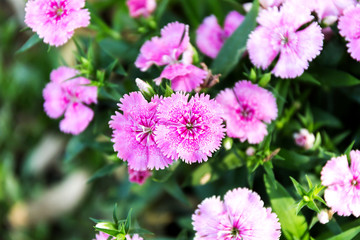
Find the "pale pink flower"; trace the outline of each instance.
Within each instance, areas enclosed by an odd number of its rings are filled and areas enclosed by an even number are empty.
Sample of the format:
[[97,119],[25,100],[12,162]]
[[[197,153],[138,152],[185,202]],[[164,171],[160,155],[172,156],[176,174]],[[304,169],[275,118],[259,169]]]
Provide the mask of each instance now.
[[168,157],[175,160],[180,158],[187,163],[190,163],[206,161],[220,146],[225,131],[220,114],[220,107],[216,101],[212,99],[208,95],[202,94],[193,96],[188,102],[189,95],[178,92],[163,100],[158,107],[158,116],[160,124],[155,128],[155,136],[156,142],[163,153]]
[[260,143],[267,134],[266,123],[269,123],[277,117],[277,109],[276,100],[272,93],[248,81],[243,80],[236,83],[234,89],[226,89],[220,92],[216,98],[217,102],[221,105],[224,112],[223,117],[226,121],[227,133],[229,137],[239,138],[243,142],[246,140],[252,144]]
[[261,6],[262,7],[266,9],[272,7],[277,7],[281,5],[282,3],[286,1],[287,0],[259,0],[259,2]]
[[340,15],[342,15],[345,9],[356,4],[356,0],[306,0],[301,4],[305,4],[311,11],[315,11],[320,21],[321,20],[330,23],[334,23]]
[[152,175],[152,172],[148,170],[138,171],[133,169],[129,167],[128,169],[129,179],[130,182],[136,183],[140,185],[144,184],[148,178]]
[[161,66],[176,62],[180,56],[188,47],[190,43],[188,31],[188,26],[184,24],[177,22],[173,22],[165,26],[161,31],[161,37],[154,37],[150,40],[146,41],[140,50],[140,53],[136,60],[135,64],[141,71],[145,71],[154,64],[160,66]]
[[43,91],[44,103],[44,109],[47,115],[52,118],[58,118],[65,113],[65,118],[60,123],[60,130],[66,133],[70,133],[76,135],[84,131],[94,116],[93,110],[83,104],[97,103],[97,86],[85,86],[90,83],[90,80],[82,77],[75,77],[80,73],[76,70],[68,67],[62,66],[57,69],[52,71],[50,77],[51,82],[47,84]]
[[231,11],[226,17],[223,30],[218,23],[217,18],[213,15],[209,16],[204,19],[202,23],[197,30],[196,35],[196,43],[200,51],[211,58],[215,58],[225,42],[233,33],[242,22],[244,20],[244,16],[235,11]]
[[156,6],[156,0],[127,0],[126,3],[129,9],[130,15],[131,17],[136,18],[142,16],[146,18],[150,16],[153,11],[155,10]]
[[335,157],[328,161],[321,171],[321,177],[322,185],[327,187],[324,193],[324,197],[327,204],[331,209],[334,212],[341,216],[348,216],[352,214],[356,217],[360,217],[360,151],[356,150],[352,150],[350,153],[351,164],[349,168],[347,156],[343,155],[339,157]]
[[127,162],[129,167],[137,171],[145,171],[148,169],[163,169],[173,162],[163,155],[155,142],[154,138],[155,136],[154,131],[158,124],[157,110],[156,109],[161,100],[158,96],[154,96],[150,102],[147,102],[140,92],[133,92],[126,96],[125,94],[118,105],[123,114],[117,112],[110,118],[112,119],[109,123],[110,127],[113,129],[112,142],[114,142],[114,149],[117,153],[118,157]]
[[25,12],[26,12],[25,19],[25,23],[35,32],[39,35],[39,37],[44,39],[44,42],[57,47],[66,43],[71,38],[74,33],[74,30],[81,27],[87,27],[90,23],[90,15],[87,9],[82,9],[85,5],[85,0],[29,0],[26,5]]
[[326,224],[331,220],[333,213],[331,210],[326,209],[322,209],[317,215],[317,217],[320,223],[322,224]]
[[[108,240],[110,236],[109,234],[105,233],[100,231],[98,234],[97,233],[95,237],[97,238],[93,239],[94,240]],[[110,239],[114,239],[116,238],[112,238]]]
[[137,234],[135,234],[131,237],[128,233],[125,237],[126,237],[126,240],[142,240],[144,239]]
[[306,129],[302,128],[304,129],[299,129],[301,130],[297,133],[293,133],[295,134],[293,135],[296,145],[297,145],[307,150],[313,147],[315,141],[315,137],[313,133],[311,133]]
[[165,67],[161,74],[159,78],[153,80],[158,84],[162,83],[161,82],[163,78],[167,79],[171,81],[171,88],[175,91],[182,91],[189,92],[201,85],[208,74],[208,72],[195,66],[190,64],[189,65],[181,63],[174,63],[176,64],[171,64]]
[[224,201],[221,201],[219,197],[206,198],[198,207],[198,208],[192,216],[194,230],[196,231],[194,240],[251,240],[260,239],[275,240],[280,238],[280,224],[275,213],[272,213],[270,208],[265,208],[263,202],[258,194],[246,188],[238,188],[231,191],[228,191],[224,197]]
[[360,31],[359,27],[360,23],[360,5],[355,6],[357,7],[351,7],[347,9],[344,13],[344,14],[339,20],[338,27],[340,31],[340,34],[349,42],[347,43],[348,51],[353,59],[357,59],[355,60],[360,61]]
[[257,19],[259,25],[250,35],[247,45],[250,59],[253,64],[264,69],[268,68],[279,54],[279,58],[272,72],[276,76],[283,78],[294,78],[301,75],[309,66],[309,62],[319,55],[323,45],[323,35],[320,26],[315,21],[304,29],[298,30],[303,25],[312,21],[313,17],[309,9],[302,5],[300,1],[296,4],[291,1],[284,3],[280,9],[275,7],[261,11]]

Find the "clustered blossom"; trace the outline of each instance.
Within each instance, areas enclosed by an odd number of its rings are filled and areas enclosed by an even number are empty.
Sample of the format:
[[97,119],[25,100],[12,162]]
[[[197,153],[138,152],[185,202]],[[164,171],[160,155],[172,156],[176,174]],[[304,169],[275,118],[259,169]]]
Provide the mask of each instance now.
[[150,16],[153,11],[155,10],[156,6],[156,0],[127,0],[126,3],[129,9],[130,15],[131,16],[135,18],[142,16],[146,18]]
[[47,115],[52,118],[58,118],[65,113],[65,118],[60,123],[60,130],[66,133],[70,133],[76,135],[84,131],[93,118],[94,114],[93,110],[86,106],[85,104],[97,103],[97,86],[85,86],[90,83],[90,80],[82,77],[75,77],[79,74],[77,70],[63,66],[57,69],[52,71],[50,77],[51,82],[47,84],[43,91],[44,103],[44,109]]
[[196,39],[196,43],[200,51],[211,58],[215,58],[225,42],[227,38],[229,38],[237,28],[244,20],[244,16],[235,11],[231,11],[226,17],[223,30],[218,23],[217,18],[213,15],[209,16],[204,19],[202,23],[197,30],[196,35],[197,35]]
[[144,184],[148,178],[152,175],[152,172],[148,170],[141,171],[137,171],[131,168],[128,168],[129,180],[131,182],[136,183],[140,185]]
[[360,217],[360,151],[356,150],[352,150],[350,153],[350,157],[351,163],[349,168],[348,160],[346,154],[339,157],[335,157],[328,161],[321,171],[321,180],[323,185],[327,187],[324,193],[324,197],[327,204],[331,209],[334,212],[341,216],[350,216],[351,214],[356,217]]
[[252,144],[256,144],[261,142],[267,134],[266,123],[269,123],[277,117],[277,109],[276,100],[272,93],[248,81],[243,80],[236,83],[234,89],[226,89],[220,92],[216,98],[216,100],[222,107],[224,114],[222,115],[226,122],[227,134],[230,137],[239,138],[241,142],[247,141]]
[[25,23],[42,38],[44,39],[44,42],[57,47],[66,43],[71,38],[74,33],[74,30],[81,27],[87,27],[90,23],[90,15],[87,9],[82,9],[85,5],[85,0],[29,0],[26,5],[25,12],[26,12],[25,19]]
[[339,20],[338,27],[340,31],[340,34],[349,42],[347,43],[348,51],[353,59],[357,59],[355,60],[360,61],[360,31],[359,27],[360,21],[360,5],[358,5],[354,7],[349,7],[344,13],[344,14]]
[[307,150],[313,147],[315,141],[315,137],[313,133],[311,133],[306,129],[302,128],[304,129],[299,129],[301,130],[297,133],[293,133],[295,134],[293,135],[296,145],[297,145]]
[[272,213],[270,208],[265,208],[263,202],[258,194],[246,188],[237,188],[226,193],[224,197],[224,201],[221,201],[219,197],[206,198],[202,203],[198,205],[198,208],[192,216],[194,230],[196,231],[194,240],[251,240],[260,239],[275,240],[280,238],[280,224],[275,213]]
[[306,23],[313,21],[313,17],[310,10],[301,4],[294,1],[287,1],[279,9],[275,7],[264,10],[260,12],[257,20],[260,25],[251,33],[247,43],[247,47],[250,59],[254,65],[263,69],[267,69],[279,54],[279,58],[272,71],[273,75],[283,78],[294,78],[301,75],[309,66],[309,62],[319,55],[323,45],[323,35],[320,26],[315,22],[310,23],[306,28],[299,30]]

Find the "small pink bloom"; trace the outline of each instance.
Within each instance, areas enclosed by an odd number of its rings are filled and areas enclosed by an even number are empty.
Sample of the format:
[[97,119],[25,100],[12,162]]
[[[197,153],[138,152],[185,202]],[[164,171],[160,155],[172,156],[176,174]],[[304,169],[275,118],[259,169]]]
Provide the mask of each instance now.
[[269,123],[277,117],[277,109],[276,100],[272,94],[272,93],[248,81],[244,80],[236,83],[234,89],[226,89],[220,92],[216,98],[217,102],[221,105],[224,111],[223,118],[225,119],[227,128],[227,136],[238,138],[243,142],[246,140],[252,144],[260,143],[267,134],[266,124],[264,122]]
[[161,31],[161,37],[154,37],[150,40],[146,41],[140,50],[140,53],[135,63],[136,67],[140,69],[141,71],[145,71],[154,64],[160,66],[161,66],[176,62],[182,53],[188,48],[190,41],[189,42],[188,26],[177,22],[173,22],[165,26]]
[[280,238],[280,224],[278,221],[276,214],[272,213],[270,208],[265,208],[263,202],[258,194],[246,188],[238,188],[231,191],[228,191],[224,197],[224,201],[221,201],[219,197],[206,198],[198,207],[192,217],[194,229],[196,232],[194,240],[225,240],[260,239],[275,240]]
[[128,233],[125,237],[126,237],[126,240],[142,240],[144,239],[137,234],[135,234],[131,237]]
[[180,158],[187,163],[190,163],[206,161],[221,145],[221,141],[224,136],[224,128],[220,114],[220,107],[215,100],[211,100],[209,96],[204,94],[193,96],[188,102],[189,95],[178,92],[169,97],[164,99],[160,104],[158,108],[158,116],[160,124],[155,128],[155,136],[156,142],[163,153],[168,157],[174,160]]
[[201,52],[210,57],[215,58],[222,47],[227,38],[229,38],[232,34],[242,22],[244,20],[244,16],[235,11],[231,11],[227,16],[225,20],[224,29],[221,28],[215,16],[213,15],[206,17],[203,22],[197,30],[197,34],[196,43]]
[[29,0],[26,5],[25,12],[26,12],[25,19],[25,23],[42,38],[44,39],[44,42],[57,47],[66,43],[71,38],[74,33],[74,30],[81,27],[87,27],[90,23],[90,15],[87,9],[82,9],[85,5],[85,0]]
[[294,133],[293,137],[294,137],[295,142],[298,146],[302,147],[306,150],[307,150],[313,147],[315,141],[315,137],[313,133],[311,133],[306,129],[299,129],[301,130],[297,133]]
[[344,16],[340,17],[339,21],[338,26],[340,33],[348,42],[347,44],[348,50],[352,58],[357,59],[355,60],[360,61],[360,31],[359,27],[360,23],[360,5],[355,6],[357,7],[350,7],[344,12]]
[[[97,237],[93,240],[108,240],[110,236],[111,235],[109,235],[106,233],[100,231],[95,237]],[[112,238],[110,239],[114,239],[116,238]]]
[[323,35],[318,24],[313,22],[309,26],[302,30],[297,30],[303,25],[312,21],[313,17],[309,9],[299,3],[291,2],[285,2],[279,10],[275,7],[261,11],[257,19],[259,25],[250,35],[247,45],[250,59],[253,64],[264,69],[268,68],[279,54],[279,58],[273,70],[274,75],[283,78],[294,78],[301,75],[309,66],[309,62],[319,55],[323,45]]
[[282,3],[286,1],[287,0],[259,0],[260,5],[264,8],[266,9],[272,7],[277,7],[281,5]]
[[176,64],[171,64],[165,67],[160,76],[160,77],[154,80],[158,84],[160,84],[163,78],[167,79],[171,81],[171,88],[175,91],[182,91],[189,92],[198,87],[202,84],[208,73],[204,70],[197,67],[193,65],[189,65],[181,63],[174,63]]
[[155,138],[154,129],[158,126],[157,107],[161,100],[158,96],[154,96],[154,98],[148,103],[140,92],[133,92],[128,95],[124,95],[120,101],[119,108],[123,113],[116,112],[111,118],[112,119],[109,123],[111,129],[113,129],[112,142],[114,142],[114,149],[117,153],[118,157],[128,162],[128,166],[134,170],[139,171],[145,171],[148,169],[163,169],[173,162],[170,159],[164,156],[156,144],[154,138]]
[[337,213],[341,216],[348,216],[352,214],[356,217],[360,217],[360,151],[354,150],[350,152],[351,165],[349,166],[347,158],[345,155],[339,157],[335,157],[328,161],[321,171],[321,177],[322,185],[327,186],[327,187],[324,193],[324,197],[327,204],[331,209],[332,211]]
[[308,0],[304,1],[304,3],[311,11],[315,11],[319,19],[325,21],[329,22],[329,19],[335,19],[331,22],[333,23],[337,21],[335,20],[341,15],[342,15],[345,9],[356,4],[356,0]]
[[130,16],[136,18],[142,16],[146,18],[150,16],[151,13],[155,10],[156,6],[156,0],[127,0],[126,5],[127,3],[128,9],[129,7]]
[[93,86],[86,86],[86,84],[90,84],[90,80],[82,77],[76,77],[78,71],[71,68],[62,66],[57,69],[52,71],[50,76],[51,82],[47,84],[43,91],[43,96],[45,100],[44,105],[44,109],[48,116],[52,118],[58,118],[65,113],[65,118],[60,123],[60,130],[66,133],[70,133],[76,135],[84,131],[92,119],[94,114],[92,110],[84,104],[97,103],[97,87]]
[[148,170],[141,171],[133,170],[132,168],[128,168],[129,177],[129,181],[135,183],[139,184],[140,185],[144,184],[148,177],[150,177],[152,174],[152,172]]

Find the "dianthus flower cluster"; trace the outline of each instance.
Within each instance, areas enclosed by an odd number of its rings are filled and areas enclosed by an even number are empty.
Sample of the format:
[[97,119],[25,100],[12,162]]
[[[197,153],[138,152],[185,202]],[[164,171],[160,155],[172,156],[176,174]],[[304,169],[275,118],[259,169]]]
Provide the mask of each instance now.
[[25,23],[42,38],[44,39],[44,42],[57,47],[66,43],[71,38],[74,33],[74,30],[81,27],[87,27],[90,23],[90,15],[87,9],[82,9],[85,5],[85,0],[29,0],[26,5],[25,12],[26,12],[25,19]]
[[207,198],[200,203],[197,209],[192,216],[194,230],[196,231],[194,240],[251,240],[260,239],[275,240],[280,238],[280,224],[275,213],[272,213],[270,208],[265,208],[263,202],[258,194],[246,188],[238,188],[227,192],[224,197],[224,201],[221,201],[219,197],[215,197]]
[[65,113],[65,118],[60,123],[60,130],[66,133],[70,133],[76,135],[84,131],[93,118],[94,114],[93,110],[86,106],[85,104],[97,103],[97,86],[87,86],[91,81],[82,77],[77,77],[78,71],[71,68],[62,66],[57,69],[52,71],[50,77],[51,82],[47,84],[43,91],[43,96],[45,100],[44,105],[45,111],[50,118],[58,118]]
[[120,101],[119,108],[123,113],[116,112],[109,123],[113,131],[114,150],[118,153],[118,157],[128,162],[129,168],[138,171],[145,171],[148,169],[162,169],[170,164],[179,158],[188,163],[199,162],[206,161],[210,155],[220,147],[225,130],[219,113],[220,108],[216,101],[210,99],[208,95],[195,95],[189,99],[188,95],[181,93],[176,93],[169,97],[162,99],[156,96],[148,103],[140,92],[134,92],[124,96]]

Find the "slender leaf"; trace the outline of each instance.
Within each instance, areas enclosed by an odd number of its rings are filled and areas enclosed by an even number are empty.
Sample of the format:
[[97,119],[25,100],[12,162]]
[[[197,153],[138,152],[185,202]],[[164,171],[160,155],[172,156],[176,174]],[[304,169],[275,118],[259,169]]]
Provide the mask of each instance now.
[[114,171],[119,165],[118,163],[113,163],[115,164],[106,165],[102,168],[95,172],[93,176],[92,176],[88,179],[88,183],[89,183],[97,179],[105,176],[108,175]]
[[35,45],[39,42],[41,41],[41,40],[37,34],[35,34],[31,37],[30,37],[20,49],[16,51],[16,54],[18,54],[26,51]]

